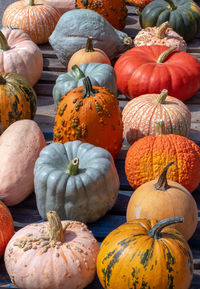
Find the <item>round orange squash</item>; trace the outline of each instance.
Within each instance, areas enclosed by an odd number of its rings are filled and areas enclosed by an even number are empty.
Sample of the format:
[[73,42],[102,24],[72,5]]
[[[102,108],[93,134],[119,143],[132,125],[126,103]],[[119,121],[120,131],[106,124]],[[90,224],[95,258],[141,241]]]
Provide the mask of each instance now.
[[192,195],[188,190],[178,183],[171,181],[166,178],[167,171],[170,166],[175,163],[171,161],[164,169],[162,173],[159,178],[152,181],[146,183],[137,188],[132,195],[129,201],[126,214],[127,220],[128,222],[137,219],[144,218],[151,219],[155,219],[159,221],[171,217],[184,216],[184,222],[171,225],[184,235],[187,240],[191,238],[195,231],[197,226],[198,220],[198,212],[197,205]]
[[164,167],[172,161],[176,162],[179,169],[169,168],[168,173],[168,178],[173,181],[177,182],[191,192],[195,190],[200,182],[200,147],[191,140],[183,136],[172,134],[165,135],[161,133],[160,135],[152,136],[147,136],[136,141],[128,150],[125,160],[125,170],[128,181],[133,188],[135,188],[149,181],[153,180],[162,173]]
[[193,272],[193,260],[191,251],[184,237],[176,229],[167,227],[169,225],[178,222],[182,222],[184,218],[169,218],[158,222],[154,219],[139,219],[123,224],[109,234],[101,244],[99,253],[97,257],[97,275],[104,289],[125,289],[129,288],[133,289],[148,289],[152,288],[159,289],[188,289],[192,280]]
[[164,88],[160,94],[145,94],[131,100],[127,103],[122,112],[123,129],[123,133],[125,138],[129,144],[131,144],[138,139],[148,135],[155,135],[154,120],[155,122],[158,118],[163,120],[165,128],[165,134],[177,134],[182,135],[188,137],[190,131],[191,119],[191,113],[187,106],[181,101],[174,97],[168,95],[168,91]]
[[21,0],[13,3],[8,6],[5,10],[3,14],[2,21],[3,26],[14,27],[25,31],[31,38],[36,44],[40,44],[48,42],[48,38],[52,33],[61,15],[58,10],[51,6],[45,3],[42,3],[38,0]]
[[14,233],[14,225],[12,216],[9,210],[5,204],[1,201],[0,202],[0,257],[2,256],[9,241],[13,235]]
[[110,59],[109,58],[104,51],[98,48],[93,48],[93,46],[92,42],[93,38],[92,37],[88,37],[87,41],[86,46],[85,48],[79,50],[72,55],[68,63],[68,71],[72,71],[72,67],[75,65],[79,65],[87,63],[102,63],[111,65]]
[[114,95],[108,89],[104,87],[92,86],[88,76],[83,81],[84,85],[73,89],[66,94],[60,102],[57,110],[57,114],[55,119],[54,134],[54,141],[64,143],[69,141],[78,140],[96,145],[108,150],[113,155],[111,156],[116,157],[120,151],[122,145],[123,137],[121,112],[118,101]]
[[89,0],[85,1],[79,0],[75,0],[75,4],[76,8],[87,9],[93,10],[102,16],[116,29],[121,30],[125,27],[126,23],[127,12],[127,8],[124,0]]

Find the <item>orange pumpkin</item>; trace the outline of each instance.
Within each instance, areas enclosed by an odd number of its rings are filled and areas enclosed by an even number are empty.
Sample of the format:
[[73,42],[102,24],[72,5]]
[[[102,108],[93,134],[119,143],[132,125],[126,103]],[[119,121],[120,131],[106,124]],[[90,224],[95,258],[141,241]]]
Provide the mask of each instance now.
[[127,8],[124,0],[89,0],[85,1],[79,0],[75,0],[75,4],[76,8],[80,8],[83,9],[83,8],[92,10],[96,12],[102,16],[115,28],[119,30],[121,30],[125,27],[127,14]]
[[14,225],[12,216],[9,210],[5,204],[1,201],[0,202],[0,257],[2,256],[9,241],[13,235],[14,233]]
[[125,4],[126,3],[130,5],[135,5],[135,6],[143,8],[148,4],[154,0],[125,0]]
[[21,0],[13,3],[8,6],[5,10],[3,15],[2,22],[3,26],[9,26],[18,28],[28,33],[31,38],[36,44],[40,44],[48,42],[48,38],[52,33],[61,15],[55,8],[45,3],[41,3],[37,0]]
[[64,143],[69,141],[78,140],[102,147],[106,149],[111,153],[113,157],[116,157],[119,152],[122,145],[122,125],[121,112],[118,101],[114,95],[108,89],[104,87],[92,86],[88,76],[83,81],[84,85],[73,89],[66,94],[60,102],[57,110],[57,114],[55,119],[54,134],[54,141]]
[[100,247],[99,253],[97,257],[97,274],[102,285],[106,289],[182,289],[188,289],[192,279],[193,273],[193,260],[191,251],[184,237],[176,229],[167,227],[167,226],[177,222],[183,222],[183,218],[169,218],[158,222],[154,219],[139,219],[123,224],[114,230],[105,238]]
[[87,63],[102,63],[111,65],[110,59],[109,58],[103,50],[97,48],[93,48],[92,42],[93,38],[92,37],[88,37],[87,41],[86,46],[85,48],[79,50],[72,55],[68,63],[68,71],[72,71],[72,66],[77,65],[79,65]]
[[173,181],[177,182],[191,192],[195,190],[200,182],[200,147],[191,140],[183,136],[172,134],[164,135],[161,131],[160,135],[154,136],[147,136],[136,141],[128,150],[125,160],[125,170],[128,181],[133,188],[135,188],[149,181],[153,180],[159,175],[160,175],[165,166],[172,161],[176,162],[179,169],[179,171],[169,167],[168,178]]
[[171,161],[164,169],[162,173],[159,178],[152,181],[146,183],[137,188],[132,195],[129,201],[126,214],[128,222],[140,218],[155,219],[159,221],[166,218],[182,216],[184,217],[184,222],[170,225],[175,228],[181,232],[187,240],[191,238],[195,231],[197,226],[198,220],[198,211],[196,203],[190,192],[180,184],[172,181],[168,181],[166,177],[167,171],[170,166],[175,163]]

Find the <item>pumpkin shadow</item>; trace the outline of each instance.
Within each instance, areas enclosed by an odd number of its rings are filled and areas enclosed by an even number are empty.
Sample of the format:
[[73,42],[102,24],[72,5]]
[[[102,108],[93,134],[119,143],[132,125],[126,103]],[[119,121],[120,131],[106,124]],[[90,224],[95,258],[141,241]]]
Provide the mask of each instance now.
[[134,14],[132,13],[131,15],[131,13],[127,16],[126,21],[126,25],[133,25],[137,23],[138,22],[134,17],[133,19]]
[[77,239],[77,234],[76,234],[72,231],[69,229],[70,230],[66,229],[66,231],[64,233],[66,239],[65,240],[66,244],[67,243],[75,239],[76,237]]

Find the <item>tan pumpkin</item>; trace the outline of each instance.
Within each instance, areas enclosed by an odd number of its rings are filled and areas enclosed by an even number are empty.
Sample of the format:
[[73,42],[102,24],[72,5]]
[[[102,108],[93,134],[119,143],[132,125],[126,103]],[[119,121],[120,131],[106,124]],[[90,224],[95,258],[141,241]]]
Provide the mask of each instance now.
[[171,28],[169,26],[169,22],[167,21],[158,26],[150,27],[148,27],[140,30],[134,39],[134,44],[135,46],[139,46],[148,45],[146,46],[153,45],[163,45],[171,47],[171,46],[175,46],[178,50],[182,51],[186,51],[187,49],[187,44],[183,38],[182,36],[181,36]]
[[160,221],[167,218],[173,217],[184,216],[184,222],[171,225],[184,235],[187,240],[191,238],[195,231],[198,223],[198,210],[197,205],[194,199],[189,191],[181,185],[179,183],[171,181],[166,178],[167,171],[170,166],[176,163],[171,162],[164,168],[162,173],[159,178],[149,182],[145,183],[136,189],[132,195],[129,201],[126,214],[127,218],[127,222],[137,219],[143,218],[152,219],[150,218]]
[[92,37],[88,37],[87,41],[86,46],[85,48],[79,50],[72,55],[68,63],[68,71],[72,71],[72,67],[75,65],[79,65],[87,63],[88,64],[93,62],[94,63],[102,63],[111,65],[110,59],[109,58],[104,51],[98,48],[93,48],[93,46],[92,42],[93,38]]
[[158,222],[154,219],[136,219],[121,225],[106,236],[101,245],[97,260],[97,274],[102,285],[106,289],[156,289],[188,289],[192,280],[193,272],[193,260],[191,251],[183,235],[175,229],[167,226],[177,222],[183,222],[183,218],[169,218]]
[[188,137],[190,131],[191,119],[191,113],[187,106],[181,101],[174,97],[168,96],[168,92],[165,88],[160,94],[148,94],[142,95],[131,100],[127,103],[122,112],[123,130],[123,134],[128,143],[131,144],[137,140],[145,136],[150,135],[155,135],[155,128],[154,123],[157,119],[161,119],[163,121],[165,129],[165,134],[175,134],[182,135]]
[[96,273],[96,259],[99,249],[99,245],[92,233],[85,224],[75,221],[61,221],[56,212],[51,211],[47,213],[48,222],[37,223],[26,226],[18,231],[9,242],[6,248],[5,255],[5,265],[12,282],[19,288],[23,289],[27,288],[32,289],[80,289],[84,288],[93,281]]
[[38,46],[33,42],[28,34],[21,30],[4,28],[0,32],[0,71],[3,72],[17,73],[21,75],[28,80],[33,87],[39,79],[42,73],[43,69],[43,58],[42,53]]
[[40,3],[40,1],[34,0],[21,0],[13,3],[8,6],[5,10],[3,14],[2,21],[3,26],[14,27],[22,30],[29,34],[31,38],[36,44],[40,44],[48,42],[48,38],[52,33],[61,15],[55,8],[45,3]]

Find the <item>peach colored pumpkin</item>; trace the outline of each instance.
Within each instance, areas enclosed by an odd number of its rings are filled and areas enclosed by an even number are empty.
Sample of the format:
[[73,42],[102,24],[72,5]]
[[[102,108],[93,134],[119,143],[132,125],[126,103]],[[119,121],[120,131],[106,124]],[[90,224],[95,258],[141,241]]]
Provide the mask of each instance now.
[[10,4],[5,10],[3,14],[2,21],[3,26],[9,26],[17,28],[22,30],[29,34],[32,40],[37,44],[42,44],[48,42],[48,38],[52,33],[61,15],[58,10],[51,6],[45,3],[41,3],[37,0],[21,0]]
[[96,260],[99,249],[99,245],[92,233],[85,224],[75,221],[61,221],[55,211],[49,211],[47,215],[48,222],[31,224],[19,230],[8,243],[5,253],[5,265],[12,282],[19,288],[25,289],[80,289],[84,288],[93,281],[96,271]]
[[44,136],[42,132],[36,122],[32,120],[25,119],[23,120],[19,120],[10,125],[3,133],[0,137],[0,157],[1,161],[0,172],[0,193],[4,198],[4,202],[8,205],[14,205],[19,203],[26,198],[29,194],[33,192],[34,186],[34,180],[33,171],[36,159],[37,159],[41,150],[46,144]]
[[0,31],[0,71],[3,72],[17,73],[21,75],[26,79],[27,79],[32,86],[38,81],[42,73],[43,69],[43,58],[42,53],[38,46],[32,41],[28,34],[21,30],[15,29],[11,29],[5,28]]
[[75,0],[39,0],[40,2],[47,3],[47,4],[52,6],[57,9],[60,13],[61,15],[70,10],[75,9]]
[[166,218],[177,217],[181,216],[184,217],[184,222],[171,225],[171,227],[175,228],[181,232],[187,240],[191,238],[195,231],[198,223],[198,212],[197,205],[194,198],[188,190],[184,187],[178,183],[173,181],[167,180],[166,176],[168,168],[175,162],[170,162],[164,169],[162,173],[159,177],[154,180],[145,183],[136,189],[132,195],[129,201],[127,209],[127,222],[137,219],[143,218],[150,219],[152,218],[160,221]]
[[111,65],[111,62],[109,58],[104,51],[98,48],[94,48],[92,42],[93,38],[92,37],[88,37],[86,44],[86,47],[75,52],[71,57],[68,63],[68,71],[72,71],[72,67],[75,65],[79,65],[87,63],[102,63]]

